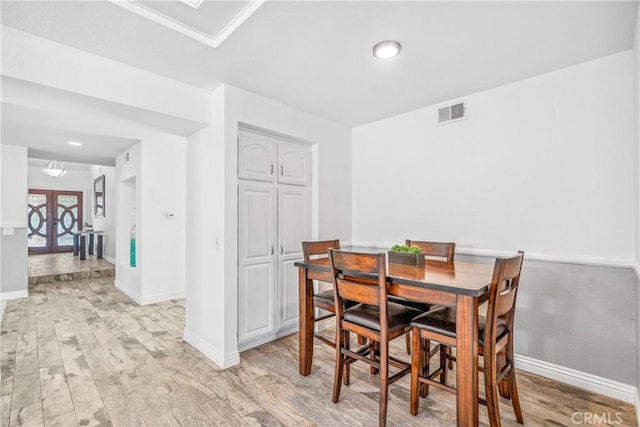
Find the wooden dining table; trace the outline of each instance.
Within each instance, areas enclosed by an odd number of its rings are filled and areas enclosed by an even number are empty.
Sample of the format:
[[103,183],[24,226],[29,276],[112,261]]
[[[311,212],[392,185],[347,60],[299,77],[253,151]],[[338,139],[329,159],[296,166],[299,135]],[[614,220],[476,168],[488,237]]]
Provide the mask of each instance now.
[[[494,265],[456,261],[450,263],[427,259],[424,267],[413,267],[388,263],[387,273],[388,279],[388,294],[419,302],[456,307],[456,374],[457,426],[478,426],[478,306],[487,300]],[[314,322],[313,280],[332,283],[332,278],[328,258],[308,260],[294,263],[299,269],[299,373],[306,377],[311,371],[313,352]],[[368,248],[354,248],[349,250],[364,252],[379,252],[380,250]]]

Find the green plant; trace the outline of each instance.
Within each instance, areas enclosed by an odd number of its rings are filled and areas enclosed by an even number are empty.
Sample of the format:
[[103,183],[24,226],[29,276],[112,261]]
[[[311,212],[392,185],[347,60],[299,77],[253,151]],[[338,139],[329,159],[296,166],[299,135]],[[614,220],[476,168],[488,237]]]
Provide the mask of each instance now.
[[406,245],[395,245],[390,249],[392,252],[409,253],[421,253],[421,251],[419,247],[415,245],[410,247]]

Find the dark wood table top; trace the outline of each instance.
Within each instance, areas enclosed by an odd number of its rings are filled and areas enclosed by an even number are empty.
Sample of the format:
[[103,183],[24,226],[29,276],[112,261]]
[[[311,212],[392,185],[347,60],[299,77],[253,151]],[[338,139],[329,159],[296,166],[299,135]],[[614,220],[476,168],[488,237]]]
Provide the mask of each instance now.
[[[493,270],[493,264],[486,264],[457,261],[450,263],[445,261],[426,259],[424,267],[414,267],[389,263],[387,272],[390,282],[458,294],[479,297],[487,292],[491,281]],[[328,258],[321,258],[308,261],[297,261],[294,266],[306,268],[310,271],[330,272]],[[354,248],[353,251],[364,252],[383,252],[383,250],[367,248]]]

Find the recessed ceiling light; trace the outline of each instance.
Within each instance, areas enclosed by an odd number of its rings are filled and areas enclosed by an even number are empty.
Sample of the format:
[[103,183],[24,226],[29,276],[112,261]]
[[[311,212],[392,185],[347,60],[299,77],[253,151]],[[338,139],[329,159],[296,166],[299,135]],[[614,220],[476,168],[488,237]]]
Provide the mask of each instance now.
[[401,46],[399,42],[391,40],[388,40],[377,43],[373,48],[373,54],[376,58],[381,59],[390,59],[395,57],[399,54],[401,50]]
[[70,145],[74,146],[78,146],[78,147],[83,145],[83,143],[82,142],[74,141],[68,141],[67,144]]
[[199,8],[202,4],[204,0],[178,0],[181,1],[183,3],[188,5],[195,9],[199,9]]

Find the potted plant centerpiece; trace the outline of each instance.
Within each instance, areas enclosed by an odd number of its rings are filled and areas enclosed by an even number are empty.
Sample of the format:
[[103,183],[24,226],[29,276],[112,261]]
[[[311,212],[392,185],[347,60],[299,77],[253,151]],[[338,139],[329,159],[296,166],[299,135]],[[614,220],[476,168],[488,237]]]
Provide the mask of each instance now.
[[418,246],[395,245],[388,251],[388,257],[389,263],[405,265],[416,267],[424,267],[425,259],[425,255]]

